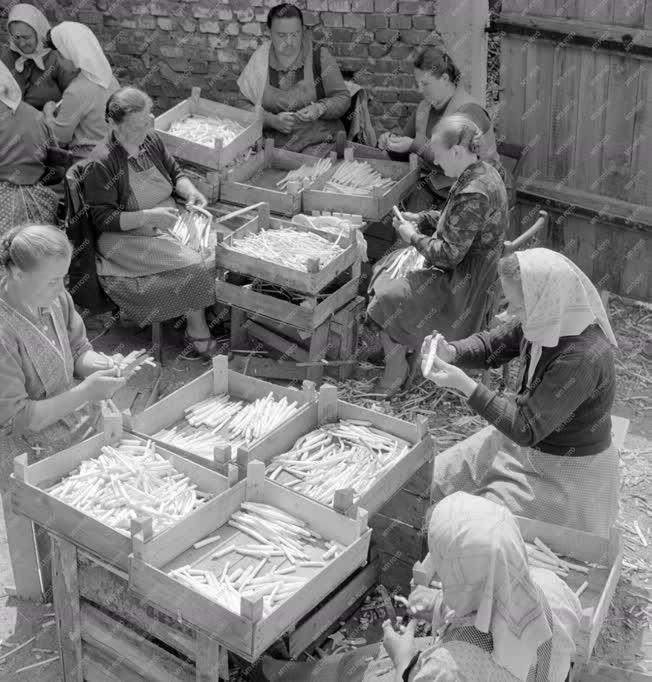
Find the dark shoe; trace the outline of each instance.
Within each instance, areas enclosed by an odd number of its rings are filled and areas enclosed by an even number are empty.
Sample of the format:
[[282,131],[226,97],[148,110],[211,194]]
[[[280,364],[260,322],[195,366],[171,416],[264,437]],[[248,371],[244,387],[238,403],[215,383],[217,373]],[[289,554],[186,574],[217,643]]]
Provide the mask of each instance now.
[[[184,340],[187,345],[191,345],[197,354],[205,358],[212,359],[220,350],[224,345],[211,336],[202,338],[198,337],[192,337],[185,333],[184,336]],[[198,347],[198,345],[204,347],[202,348]]]

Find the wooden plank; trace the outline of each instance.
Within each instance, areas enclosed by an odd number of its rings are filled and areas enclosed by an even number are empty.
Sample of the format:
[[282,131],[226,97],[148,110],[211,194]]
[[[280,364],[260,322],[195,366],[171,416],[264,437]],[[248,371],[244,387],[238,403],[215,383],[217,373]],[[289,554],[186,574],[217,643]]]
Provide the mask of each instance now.
[[229,367],[234,371],[243,373],[246,376],[251,376],[266,379],[282,379],[290,381],[306,379],[306,367],[297,367],[295,362],[288,361],[286,362],[248,356],[235,356],[229,363]]
[[83,654],[83,673],[85,682],[143,682],[143,677],[130,668],[125,665],[123,657],[118,657],[111,655],[105,653],[98,648],[89,643],[85,643]]
[[380,564],[381,570],[381,582],[389,591],[398,590],[398,593],[407,596],[410,591],[410,582],[412,578],[412,563],[404,560],[399,552],[391,552],[379,551]]
[[61,660],[63,678],[68,682],[83,682],[80,604],[77,565],[77,549],[68,541],[52,537],[52,568],[53,600],[56,617],[58,642]]
[[[625,187],[630,193],[628,199],[648,207],[652,205],[652,159],[649,153],[649,142],[652,138],[652,105],[651,68],[649,63],[641,60],[639,64],[641,71],[639,78],[639,87],[636,95],[637,109],[634,118],[634,128],[632,142],[630,180]],[[647,4],[648,10],[652,17],[652,0],[648,0]]]
[[[202,633],[199,633],[197,639],[196,670],[196,682],[214,682],[221,679],[228,679],[228,671],[226,677],[220,676],[221,668],[221,661],[222,657],[228,655],[221,645],[214,639]],[[227,672],[228,670],[228,661],[227,663]]]
[[378,583],[379,573],[379,561],[376,559],[360,569],[338,588],[336,592],[330,594],[320,608],[314,613],[301,622],[296,629],[289,637],[289,652],[291,657],[299,656],[311,644],[316,641],[336,622],[340,620],[345,611],[365,596],[367,592]]
[[650,0],[646,0],[645,14],[644,21],[644,28],[652,30],[652,3]]
[[[522,38],[517,36],[505,35],[501,40],[500,79],[501,85],[504,89],[503,98],[498,119],[499,129],[499,137],[511,143],[524,144],[523,122],[522,115],[526,111],[525,90],[520,84],[526,74],[526,43]],[[522,175],[527,176],[534,172],[526,159]]]
[[79,553],[78,569],[79,591],[81,597],[95,604],[108,612],[119,614],[121,618],[166,644],[190,659],[194,658],[196,650],[194,630],[186,625],[179,623],[177,618],[169,618],[153,609],[145,600],[130,589],[127,574],[122,575],[83,553]]
[[416,529],[420,529],[424,522],[425,515],[429,506],[429,501],[428,497],[413,494],[404,488],[399,491],[387,502],[381,507],[379,513],[386,517],[398,520]]
[[424,464],[420,470],[416,472],[404,486],[405,490],[418,496],[428,498],[429,496],[434,467],[434,461]]
[[192,667],[151,642],[147,639],[104,613],[87,602],[82,602],[81,607],[82,639],[106,654],[129,661],[129,667],[142,676],[142,680],[150,680],[154,682],[192,682],[195,678]]
[[374,427],[386,433],[390,434],[414,444],[419,440],[416,426],[412,423],[353,404],[342,400],[338,400],[337,405],[337,415],[338,419],[353,419],[367,421],[371,422]]
[[284,358],[288,357],[300,362],[307,362],[309,358],[309,353],[298,345],[297,343],[286,339],[279,335],[254,322],[250,322],[248,326],[249,334],[260,341],[264,344],[282,353]]
[[610,666],[596,662],[583,667],[578,677],[574,678],[577,682],[652,682],[652,675]]
[[400,553],[401,560],[412,564],[420,560],[423,554],[425,536],[418,529],[395,518],[388,517],[380,513],[376,513],[370,519],[369,523],[373,533],[374,543],[378,550],[390,554],[395,552]]
[[645,22],[646,0],[616,0],[613,3],[613,16],[612,20],[615,25],[635,27],[640,29],[645,28]]

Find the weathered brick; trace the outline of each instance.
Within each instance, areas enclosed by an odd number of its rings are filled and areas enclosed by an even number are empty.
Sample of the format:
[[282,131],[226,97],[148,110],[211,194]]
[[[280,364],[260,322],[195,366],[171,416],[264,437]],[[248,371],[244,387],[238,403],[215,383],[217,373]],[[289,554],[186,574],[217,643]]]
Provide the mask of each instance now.
[[346,43],[354,41],[356,37],[356,33],[354,30],[347,28],[334,28],[330,30],[330,36],[331,42],[335,42]]
[[132,41],[128,42],[124,41],[120,41],[115,44],[115,48],[118,53],[125,54],[140,55],[145,52],[148,48],[147,44],[143,42],[138,42]]
[[367,30],[362,30],[357,32],[355,38],[356,42],[369,45],[375,41],[375,35],[373,31]]
[[341,27],[343,24],[342,15],[340,14],[329,12],[325,12],[321,14],[321,18],[322,22],[325,27]]
[[238,50],[255,50],[258,45],[256,38],[240,37],[237,40],[236,46]]
[[229,38],[224,35],[208,35],[208,44],[210,48],[224,48],[229,46]]
[[[374,66],[374,72],[378,74],[382,74],[399,73],[397,62],[387,57],[381,59],[377,59]],[[385,47],[385,52],[387,49]]]
[[[256,8],[254,18],[255,21],[264,24],[266,23],[268,12],[263,8]],[[310,13],[306,12],[303,14],[305,23],[306,19],[306,14],[314,14],[317,18],[316,24],[320,20],[315,13]]]
[[349,13],[343,16],[343,24],[345,27],[356,28],[363,28],[365,25],[365,21],[363,16],[356,14]]
[[168,58],[167,63],[174,71],[179,72],[187,73],[188,69],[188,60],[184,58]]
[[311,0],[310,5],[310,10],[314,12],[319,12],[328,11],[328,0]]
[[[304,24],[309,27],[315,26],[320,23],[320,18],[317,12],[308,11],[303,13],[304,20]],[[346,15],[345,18],[346,20]]]
[[402,34],[395,30],[389,29],[376,29],[375,34],[376,40],[380,43],[388,43],[392,44],[400,38]]
[[365,16],[366,27],[373,30],[380,29],[386,29],[389,25],[389,17],[384,14],[370,14]]
[[238,63],[239,59],[237,53],[234,49],[228,48],[218,49],[218,59],[223,63]]
[[233,20],[233,11],[229,8],[217,8],[217,18],[222,21],[229,21]]
[[368,46],[368,52],[370,57],[378,59],[386,55],[388,51],[387,46],[375,43]]
[[419,5],[419,14],[429,15],[434,16],[436,13],[436,4],[435,0],[420,0]]
[[422,96],[416,89],[412,88],[413,89],[400,89],[400,97],[401,101],[408,103],[413,103],[422,101]]
[[184,51],[183,47],[175,46],[170,46],[164,45],[160,47],[160,53],[163,57],[168,58],[180,58],[184,57]]
[[[135,19],[124,19],[120,21],[120,26],[124,28],[133,29],[137,28],[137,24]],[[106,22],[105,23],[105,25],[109,25]]]
[[347,13],[351,11],[351,0],[328,0],[328,9],[333,12],[338,12]]
[[383,103],[376,101],[372,101],[369,106],[370,113],[375,116],[381,115],[385,112],[385,107]]
[[102,13],[96,10],[89,9],[85,10],[78,10],[76,17],[76,21],[89,25],[97,26],[103,23],[103,17]]
[[248,23],[243,25],[242,30],[245,33],[249,35],[253,35],[257,36],[262,34],[262,30],[259,23]]
[[368,60],[363,58],[349,57],[342,57],[338,59],[338,64],[343,72],[347,71],[353,73],[358,73],[367,68],[368,64],[367,63]]
[[425,15],[414,15],[412,18],[412,23],[415,29],[428,30],[433,29],[435,25],[434,17]]
[[150,12],[148,4],[144,3],[135,3],[130,6],[132,16],[133,15],[148,15]]
[[374,98],[379,101],[384,102],[396,102],[398,98],[398,94],[396,90],[383,88],[375,88],[374,91]]
[[412,54],[413,50],[410,46],[399,42],[400,43],[395,43],[392,47],[390,54],[393,59],[400,60],[405,60]]
[[185,32],[193,32],[196,30],[197,26],[196,22],[194,20],[187,18],[186,18],[181,21],[181,26]]
[[208,74],[208,63],[205,61],[191,61],[189,64],[189,68],[193,74]]
[[248,23],[253,21],[254,17],[254,12],[253,8],[249,7],[247,9],[241,10],[236,11],[236,16],[238,21],[242,23]]
[[156,21],[159,28],[165,31],[172,31],[174,27],[174,21],[167,17],[158,17]]
[[403,15],[394,15],[390,17],[390,21],[389,25],[391,29],[408,29],[412,27],[412,17]]
[[332,44],[332,49],[335,54],[339,56],[345,57],[349,56],[362,58],[368,56],[368,47],[365,45],[358,44],[351,42],[347,43],[336,42]]
[[136,20],[137,28],[147,30],[152,30],[156,29],[157,25],[155,17],[151,16],[139,16]]
[[373,13],[374,11],[374,0],[352,0],[352,12]]
[[213,6],[204,6],[200,5],[193,8],[192,13],[193,17],[201,19],[211,18],[215,16],[216,12]]
[[152,15],[157,16],[168,16],[170,13],[168,8],[165,3],[156,1],[157,0],[153,0],[150,4],[150,10]]
[[399,14],[417,14],[419,10],[419,0],[401,0],[398,6],[398,10]]
[[374,0],[375,12],[391,13],[397,13],[397,0]]
[[239,35],[240,31],[240,27],[238,23],[233,22],[228,24],[227,24],[225,28],[225,31],[227,35]]
[[200,32],[204,33],[208,33],[217,34],[221,33],[221,26],[219,22],[211,20],[205,19],[207,20],[199,20],[199,28]]
[[408,45],[421,46],[427,43],[431,34],[430,31],[425,30],[409,29],[410,30],[401,31],[401,40]]

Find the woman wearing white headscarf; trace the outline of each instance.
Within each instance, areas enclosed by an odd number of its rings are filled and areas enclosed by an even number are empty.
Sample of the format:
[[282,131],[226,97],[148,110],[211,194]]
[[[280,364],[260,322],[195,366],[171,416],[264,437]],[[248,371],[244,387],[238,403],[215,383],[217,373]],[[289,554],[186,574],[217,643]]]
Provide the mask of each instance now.
[[21,88],[24,101],[40,111],[48,101],[58,101],[78,72],[75,66],[46,44],[50,25],[44,14],[32,5],[20,3],[13,6],[9,12],[7,24],[10,40],[9,47],[2,51],[2,60],[9,69]]
[[250,678],[255,682],[451,682],[564,682],[569,670],[582,615],[581,603],[571,589],[556,575],[545,569],[530,569],[524,544],[516,519],[504,506],[462,492],[450,496],[435,508],[430,522],[428,540],[432,565],[442,584],[442,591],[418,587],[410,594],[409,608],[416,617],[432,621],[434,638],[414,639],[416,620],[411,620],[402,636],[394,631],[389,620],[384,623],[384,646],[373,644],[345,654],[329,656],[315,663],[290,662],[264,657]]
[[[493,425],[436,459],[433,492],[434,503],[459,489],[503,503],[518,515],[607,536],[617,516],[619,480],[618,453],[611,440],[611,410],[615,393],[614,349],[617,343],[598,293],[584,273],[565,256],[540,247],[502,258],[498,269],[513,321],[502,326],[449,344],[439,335],[427,337],[422,349],[424,375],[439,385],[459,390],[467,397],[469,406]],[[522,361],[516,398],[500,395],[471,379],[461,368],[495,368],[519,356]],[[431,370],[427,367],[429,351],[437,343]]]
[[5,64],[0,61],[0,236],[15,226],[26,222],[55,223],[58,198],[57,194],[43,183],[48,177],[45,161],[47,147],[53,143],[52,135],[44,121],[43,114],[22,100],[20,87]]
[[53,102],[48,102],[44,108],[47,123],[51,128],[58,142],[80,156],[86,156],[109,133],[109,126],[105,119],[106,101],[120,87],[112,73],[111,67],[96,37],[87,26],[74,22],[63,22],[52,29],[50,36],[53,44],[62,55],[80,69],[79,73],[66,89],[58,106]]

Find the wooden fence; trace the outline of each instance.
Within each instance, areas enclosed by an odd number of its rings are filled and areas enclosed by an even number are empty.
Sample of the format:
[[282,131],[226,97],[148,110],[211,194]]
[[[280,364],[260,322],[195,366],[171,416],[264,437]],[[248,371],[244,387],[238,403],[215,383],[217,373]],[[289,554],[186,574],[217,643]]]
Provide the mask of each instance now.
[[503,0],[502,8],[492,28],[501,34],[501,86],[503,90],[499,116],[499,133],[506,141],[525,145],[529,153],[520,171],[518,216],[524,228],[535,219],[538,206],[550,209],[553,217],[547,239],[550,246],[565,253],[583,268],[601,288],[643,300],[652,300],[652,119],[652,0]]

